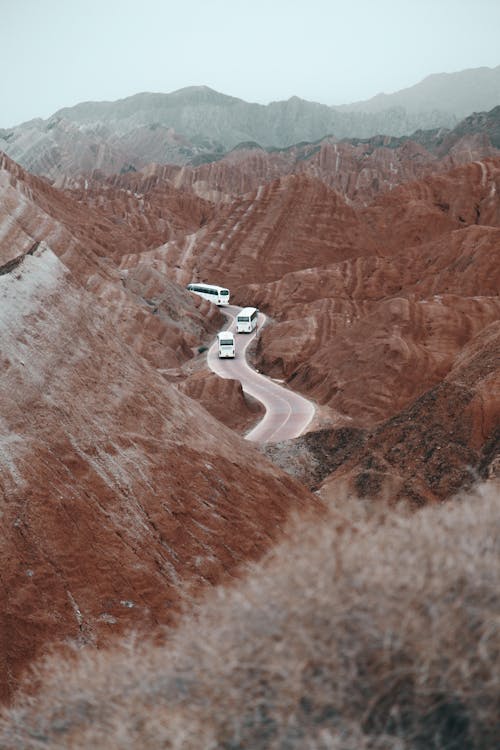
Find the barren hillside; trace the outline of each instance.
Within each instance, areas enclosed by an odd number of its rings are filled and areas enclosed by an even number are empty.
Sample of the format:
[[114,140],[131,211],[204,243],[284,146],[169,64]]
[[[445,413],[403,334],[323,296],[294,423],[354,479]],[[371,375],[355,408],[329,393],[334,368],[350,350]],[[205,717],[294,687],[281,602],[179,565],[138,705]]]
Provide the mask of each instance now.
[[[192,278],[217,279],[231,288],[235,302],[260,306],[272,320],[261,333],[254,355],[256,367],[310,396],[321,405],[319,426],[372,431],[409,409],[416,434],[428,424],[427,410],[411,407],[445,381],[466,346],[482,340],[480,333],[499,320],[500,162],[495,158],[456,166],[448,171],[437,161],[436,172],[418,180],[404,179],[398,187],[383,187],[368,205],[351,204],[322,180],[298,174],[281,177],[230,203],[225,196],[212,219],[180,243],[174,240],[145,253],[122,256],[121,265],[130,273],[140,262],[184,283]],[[491,415],[473,456],[465,453],[458,460],[462,481],[471,482],[500,420],[494,387],[491,395],[486,394],[485,410]],[[461,485],[450,473],[450,482],[435,492],[425,485],[413,492],[414,502],[446,497]],[[407,488],[424,446],[418,439],[405,465],[399,485]],[[468,426],[457,420],[457,439],[468,445]],[[500,359],[497,339],[485,339],[484,346],[493,349],[493,360]],[[324,466],[338,466],[334,446],[331,459],[321,450]],[[450,391],[446,408],[453,410],[454,395]],[[261,164],[253,154],[248,164]],[[294,474],[293,461],[284,463]],[[406,164],[416,152],[408,150]],[[324,480],[328,472],[324,469],[319,473]]]
[[[451,155],[438,156],[414,143],[338,144],[331,140],[274,154],[243,148],[216,164],[190,168],[152,166],[138,174],[69,176],[63,190],[31,175],[3,154],[0,158],[0,267],[2,346],[1,472],[3,547],[2,604],[4,636],[2,698],[8,698],[25,666],[57,642],[103,646],[133,627],[145,631],[175,620],[182,604],[190,607],[207,587],[229,580],[272,546],[282,533],[292,510],[336,506],[341,488],[370,499],[407,500],[414,506],[449,499],[457,490],[498,474],[500,267],[500,159],[491,155],[491,144],[464,138]],[[230,286],[233,302],[258,305],[270,318],[252,354],[255,366],[315,400],[319,408],[314,430],[290,444],[255,449],[237,435],[259,415],[235,382],[222,382],[205,372],[202,351],[225,321],[220,311],[183,288],[194,277]]]
[[[189,344],[205,338],[220,323],[207,302],[202,304],[178,286],[147,276],[131,275],[125,287],[116,269],[102,256],[106,248],[104,237],[117,236],[105,225],[98,228],[86,247],[78,238],[85,211],[4,159],[2,163],[1,258],[0,266],[2,350],[0,483],[2,528],[1,624],[3,645],[0,694],[7,699],[24,667],[49,647],[63,642],[101,646],[132,627],[143,631],[174,620],[182,605],[192,602],[203,588],[232,577],[271,545],[292,509],[318,507],[317,501],[298,483],[264,460],[258,451],[216,420],[162,376],[165,367],[175,367],[193,355]],[[137,292],[136,283],[156,300],[154,311]]]

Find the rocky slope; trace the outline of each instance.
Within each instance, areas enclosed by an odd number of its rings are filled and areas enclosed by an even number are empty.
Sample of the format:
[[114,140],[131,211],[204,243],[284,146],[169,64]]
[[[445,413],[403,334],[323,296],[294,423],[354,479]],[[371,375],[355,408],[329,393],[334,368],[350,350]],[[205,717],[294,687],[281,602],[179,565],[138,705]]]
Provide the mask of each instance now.
[[[75,190],[77,197],[92,196],[93,185],[100,184],[95,192],[98,205],[103,206],[107,195],[111,196],[106,211],[113,211],[114,193],[112,188],[140,196],[146,193],[150,196],[181,190],[185,201],[192,199],[192,194],[211,204],[230,203],[256,191],[274,180],[295,174],[316,178],[339,193],[353,206],[367,205],[382,194],[405,182],[421,179],[429,175],[447,172],[457,166],[500,155],[499,148],[492,145],[490,137],[494,139],[498,115],[484,120],[485,132],[475,126],[457,131],[423,131],[410,138],[375,137],[364,140],[339,141],[334,138],[326,138],[316,143],[302,143],[286,149],[265,150],[256,144],[244,144],[218,160],[198,166],[151,164],[139,171],[119,175],[107,176],[102,172],[95,172],[90,176],[69,176],[57,178],[57,186]],[[211,213],[204,207],[202,221],[207,222]],[[170,210],[175,209],[170,201]]]
[[307,392],[356,424],[369,426],[396,413],[403,405],[440,380],[451,369],[454,359],[466,342],[500,315],[498,253],[500,238],[500,219],[497,187],[500,180],[500,161],[491,160],[396,189],[356,214],[357,230],[371,240],[372,251],[362,255],[301,270],[290,270],[270,285],[254,284],[238,290],[240,297],[253,300],[276,319],[275,325],[266,329],[260,338],[257,366]]
[[[4,155],[0,155],[0,186],[1,194],[0,215],[2,219],[1,248],[3,264],[21,256],[32,248],[34,243],[44,240],[83,285],[100,300],[114,300],[107,313],[128,344],[138,347],[141,355],[154,361],[157,366],[169,367],[181,365],[192,354],[191,349],[216,330],[222,320],[212,306],[193,301],[193,296],[175,286],[170,286],[164,277],[158,278],[151,269],[139,269],[126,280],[118,273],[113,257],[129,250],[146,249],[149,242],[155,243],[174,235],[180,226],[183,231],[196,227],[203,212],[198,201],[189,202],[182,219],[177,194],[170,201],[163,195],[161,201],[153,199],[144,207],[140,197],[120,192],[118,205],[105,194],[102,201],[112,205],[114,210],[102,211],[90,190],[86,203],[78,202],[70,193],[63,194],[40,179],[28,174]],[[176,314],[172,315],[170,297],[175,302]],[[136,320],[136,331],[130,324]]]
[[[463,350],[500,318],[498,249],[500,245],[500,160],[487,159],[413,181],[379,194],[368,206],[352,206],[320,180],[296,174],[277,179],[241,199],[220,207],[216,216],[182,244],[170,242],[145,255],[122,256],[123,267],[132,269],[138,261],[154,263],[164,272],[186,282],[190,277],[220,280],[231,288],[235,300],[241,304],[256,304],[274,319],[261,333],[254,358],[258,368],[315,398],[322,406],[322,422],[366,436],[401,414],[442,384],[453,370]],[[473,456],[462,454],[463,481],[468,460],[477,472],[484,446],[494,439],[494,423],[499,417],[494,396],[485,398],[485,410],[492,415]],[[418,501],[447,496],[458,488],[450,469],[449,484],[437,492],[411,489]],[[408,478],[415,469],[423,442],[418,439],[406,457],[404,487],[409,492]],[[428,413],[415,407],[411,415],[416,432],[428,422]],[[454,389],[444,389],[449,409],[453,410]],[[498,355],[496,339],[490,344]],[[469,440],[465,423],[463,441]],[[322,452],[324,466],[331,465]]]
[[[443,500],[478,477],[494,476],[498,469],[500,162],[489,141],[466,133],[443,154],[436,138],[432,145],[388,140],[343,144],[330,140],[273,153],[246,146],[217,163],[193,168],[171,165],[107,178],[104,171],[66,181],[64,191],[28,173],[3,154],[0,158],[0,264],[2,355],[0,478],[2,491],[2,626],[4,633],[1,696],[8,697],[25,665],[57,641],[103,645],[132,627],[149,629],[171,620],[208,585],[228,579],[275,542],[292,508],[317,507],[305,483],[333,505],[341,488],[370,498],[405,499],[416,505]],[[198,353],[222,323],[219,311],[185,291],[184,284],[195,277],[229,285],[236,303],[259,305],[270,317],[253,354],[257,367],[317,400],[320,428],[291,444],[266,449],[279,468],[237,436],[257,415],[236,384],[205,377]]]
[[[26,665],[58,643],[102,646],[132,628],[144,631],[169,622],[207,586],[235,576],[247,560],[256,559],[280,534],[290,510],[318,506],[306,489],[264,460],[257,450],[213,418],[165,378],[164,369],[187,359],[192,326],[204,337],[219,321],[190,294],[137,268],[123,286],[121,276],[104,254],[117,236],[115,225],[96,225],[85,246],[78,237],[84,213],[82,206],[28,175],[3,156],[0,174],[0,277],[2,346],[0,479],[2,572],[0,582],[2,640],[0,694],[6,700]],[[147,289],[149,302],[142,300],[137,288]]]
[[372,501],[377,498],[392,503],[403,501],[415,509],[429,503],[442,501],[482,480],[492,480],[492,487],[498,488],[500,480],[500,373],[498,365],[500,353],[500,325],[498,319],[473,336],[456,356],[452,367],[446,376],[390,417],[369,430],[349,422],[343,427],[328,427],[312,432],[292,442],[266,446],[265,454],[284,469],[318,492],[325,501],[336,507],[339,498],[349,494]]

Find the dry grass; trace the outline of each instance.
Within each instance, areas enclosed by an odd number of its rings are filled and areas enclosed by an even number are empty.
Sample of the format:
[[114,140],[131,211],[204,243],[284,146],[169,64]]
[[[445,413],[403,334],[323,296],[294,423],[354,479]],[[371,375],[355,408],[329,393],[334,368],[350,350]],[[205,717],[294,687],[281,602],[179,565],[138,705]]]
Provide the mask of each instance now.
[[113,652],[80,651],[74,663],[52,660],[40,668],[41,690],[32,698],[20,696],[17,704],[4,713],[0,729],[0,747],[12,749],[61,748],[208,750],[477,750],[489,750],[499,745],[500,647],[499,573],[500,505],[497,488],[489,487],[471,496],[410,515],[365,513],[364,505],[350,504],[355,527],[341,533],[325,521],[297,530],[293,539],[280,547],[242,583],[231,590],[221,589],[162,646],[129,642]]

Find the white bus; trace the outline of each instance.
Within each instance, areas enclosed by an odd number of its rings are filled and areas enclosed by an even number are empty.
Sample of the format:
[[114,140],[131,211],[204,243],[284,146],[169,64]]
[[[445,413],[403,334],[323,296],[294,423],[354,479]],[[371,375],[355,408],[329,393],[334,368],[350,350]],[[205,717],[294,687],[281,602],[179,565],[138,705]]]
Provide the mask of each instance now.
[[187,285],[187,289],[204,298],[218,305],[227,305],[229,302],[230,293],[228,289],[219,286],[202,283],[191,283]]
[[238,333],[248,332],[252,332],[257,326],[258,314],[259,312],[257,308],[251,307],[246,307],[241,310],[238,314],[236,320]]
[[219,358],[235,358],[235,347],[234,334],[229,331],[222,331],[217,334],[218,344],[218,354]]

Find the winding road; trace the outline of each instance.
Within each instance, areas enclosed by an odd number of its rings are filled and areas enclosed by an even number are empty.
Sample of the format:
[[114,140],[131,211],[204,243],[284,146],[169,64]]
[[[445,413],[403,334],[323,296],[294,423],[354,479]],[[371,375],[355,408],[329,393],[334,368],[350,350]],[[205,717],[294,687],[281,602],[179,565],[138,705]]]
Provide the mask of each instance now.
[[230,305],[220,310],[232,321],[224,329],[235,332],[236,354],[235,359],[219,359],[218,354],[217,341],[208,349],[207,361],[211,370],[221,377],[239,380],[245,393],[257,399],[264,405],[266,412],[261,421],[246,434],[245,438],[258,443],[277,442],[296,437],[303,433],[311,421],[315,413],[315,407],[311,402],[251,368],[246,359],[246,350],[266,320],[266,316],[259,311],[258,326],[252,333],[236,333],[236,316],[241,308]]

